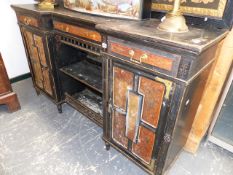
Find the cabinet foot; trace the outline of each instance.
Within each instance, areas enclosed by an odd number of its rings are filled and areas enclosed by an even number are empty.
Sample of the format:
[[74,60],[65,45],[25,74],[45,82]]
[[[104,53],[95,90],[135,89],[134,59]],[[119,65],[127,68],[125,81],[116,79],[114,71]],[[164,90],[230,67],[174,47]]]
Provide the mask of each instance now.
[[35,89],[37,96],[41,95],[40,94],[40,90]]
[[61,113],[62,113],[62,105],[60,104],[58,105],[57,106],[58,112]]
[[111,146],[110,145],[109,143],[105,142],[105,147],[107,151],[109,151]]
[[14,112],[20,109],[21,108],[17,96],[14,92],[13,92],[6,94],[2,96],[0,94],[0,104],[4,104],[7,105],[9,113],[10,112]]

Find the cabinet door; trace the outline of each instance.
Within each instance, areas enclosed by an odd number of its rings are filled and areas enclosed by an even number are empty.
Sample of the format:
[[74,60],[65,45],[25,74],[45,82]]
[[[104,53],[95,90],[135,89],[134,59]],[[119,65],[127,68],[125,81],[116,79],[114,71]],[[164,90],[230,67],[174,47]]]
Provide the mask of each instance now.
[[43,82],[44,90],[49,94],[52,96],[53,94],[52,88],[52,84],[50,74],[50,72],[46,58],[45,51],[45,49],[43,43],[42,37],[34,34],[34,40],[36,47],[37,47],[40,59],[40,61],[42,68]]
[[112,141],[122,149],[126,151],[141,162],[152,169],[156,158],[154,155],[156,147],[155,147],[157,140],[157,131],[161,114],[162,108],[166,108],[163,105],[165,101],[168,101],[172,86],[172,82],[156,77],[152,78],[149,76],[144,76],[140,73],[136,73],[139,71],[131,71],[120,66],[114,65],[112,69],[112,96],[111,129],[111,133]]
[[51,80],[50,70],[48,64],[45,53],[45,48],[43,42],[43,37],[33,33],[29,31],[24,29],[23,32],[23,33],[29,54],[29,58],[31,65],[33,74],[35,81],[36,86],[43,90],[50,95],[53,96],[53,83]]
[[35,79],[35,83],[39,88],[43,89],[43,81],[42,70],[41,68],[39,56],[37,48],[35,45],[32,33],[26,30],[23,30],[24,34],[23,32],[25,38],[28,52],[31,65],[33,73],[34,79]]

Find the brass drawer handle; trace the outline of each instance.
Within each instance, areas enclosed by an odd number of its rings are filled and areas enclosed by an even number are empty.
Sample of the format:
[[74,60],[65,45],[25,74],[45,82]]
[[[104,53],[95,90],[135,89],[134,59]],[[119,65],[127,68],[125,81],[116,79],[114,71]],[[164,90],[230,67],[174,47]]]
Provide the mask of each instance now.
[[134,50],[129,50],[129,54],[131,59],[132,59],[135,53]]
[[25,24],[28,25],[30,24],[31,20],[32,19],[25,18],[24,21]]
[[67,25],[65,28],[66,33],[67,32],[69,32],[69,27]]
[[140,58],[140,63],[143,59],[144,60],[148,58],[148,55],[147,54],[143,54]]

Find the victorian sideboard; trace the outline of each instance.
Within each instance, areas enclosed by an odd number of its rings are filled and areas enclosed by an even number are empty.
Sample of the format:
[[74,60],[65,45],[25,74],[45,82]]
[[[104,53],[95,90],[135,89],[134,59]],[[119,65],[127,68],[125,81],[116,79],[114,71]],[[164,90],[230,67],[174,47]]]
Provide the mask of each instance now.
[[67,103],[75,108],[101,127],[103,127],[103,139],[108,150],[112,146],[150,174],[161,175],[167,170],[186,142],[211,66],[215,58],[215,51],[219,44],[227,34],[227,30],[215,28],[210,26],[205,28],[190,26],[190,31],[183,34],[171,34],[157,30],[159,20],[153,19],[138,21],[129,21],[89,15],[71,11],[58,7],[53,10],[41,10],[35,5],[13,5],[18,21],[26,51],[34,85],[37,92],[42,92],[53,100],[58,107],[59,112],[62,112],[62,104]]

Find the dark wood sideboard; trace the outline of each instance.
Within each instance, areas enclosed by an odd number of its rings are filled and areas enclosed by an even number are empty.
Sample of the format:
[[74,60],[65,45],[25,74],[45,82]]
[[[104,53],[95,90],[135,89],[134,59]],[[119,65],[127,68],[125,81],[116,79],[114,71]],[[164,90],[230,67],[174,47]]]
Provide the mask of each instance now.
[[1,54],[0,52],[0,105],[7,105],[9,112],[14,112],[20,109],[20,104],[17,96],[16,93],[13,92],[9,79]]
[[51,11],[39,10],[36,5],[13,5],[21,31],[35,88],[38,93],[42,92],[52,99],[58,107],[59,112],[62,112],[62,103],[68,103],[98,125],[103,128],[103,139],[108,150],[112,146],[150,174],[160,175],[166,171],[178,154],[186,142],[211,66],[215,58],[216,49],[227,33],[225,29],[205,28],[196,28],[190,25],[190,32],[182,34],[170,34],[156,30],[159,23],[157,19],[138,21],[128,21],[88,15],[70,11],[59,7]]

